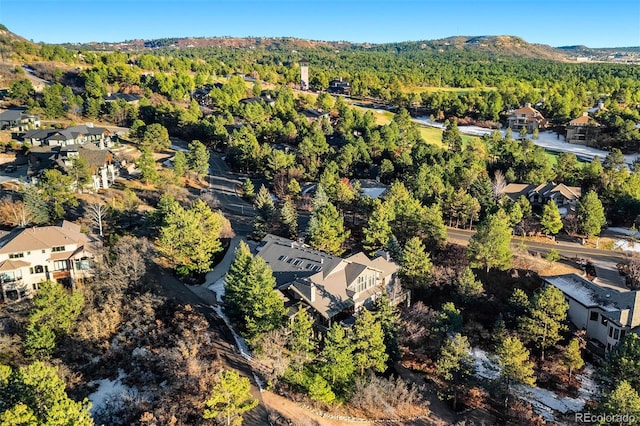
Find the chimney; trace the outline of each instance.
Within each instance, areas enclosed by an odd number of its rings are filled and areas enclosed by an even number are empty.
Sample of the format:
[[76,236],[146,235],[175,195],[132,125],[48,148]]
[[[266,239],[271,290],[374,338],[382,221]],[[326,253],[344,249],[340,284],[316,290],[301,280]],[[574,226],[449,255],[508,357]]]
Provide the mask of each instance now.
[[315,285],[312,281],[310,284],[310,302],[315,302],[316,298],[316,290]]
[[531,103],[525,103],[525,107],[531,107]]

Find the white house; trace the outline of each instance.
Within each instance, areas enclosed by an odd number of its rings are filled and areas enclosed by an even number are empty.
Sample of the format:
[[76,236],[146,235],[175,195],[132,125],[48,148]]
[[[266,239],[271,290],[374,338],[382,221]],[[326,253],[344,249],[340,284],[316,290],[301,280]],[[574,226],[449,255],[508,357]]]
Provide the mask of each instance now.
[[586,330],[587,338],[599,348],[608,351],[613,347],[629,332],[637,333],[640,329],[640,291],[618,291],[608,287],[602,287],[576,274],[567,274],[558,276],[544,277],[545,282],[559,289],[564,295],[569,305],[568,318],[578,329]]
[[91,274],[93,253],[99,241],[81,232],[79,225],[64,220],[60,226],[35,227],[16,230],[0,238],[0,286],[3,299],[7,300],[8,294],[14,292],[18,298],[31,293],[37,289],[40,282],[47,280],[54,280],[69,286],[73,286],[76,280],[85,278]]

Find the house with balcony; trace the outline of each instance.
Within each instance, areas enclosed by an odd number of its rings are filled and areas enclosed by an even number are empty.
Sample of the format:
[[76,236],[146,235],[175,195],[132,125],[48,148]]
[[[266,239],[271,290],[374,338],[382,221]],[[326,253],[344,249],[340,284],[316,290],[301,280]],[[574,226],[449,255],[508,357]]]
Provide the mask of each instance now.
[[570,210],[574,210],[581,197],[581,188],[558,184],[552,182],[540,185],[512,183],[508,184],[502,189],[501,194],[507,196],[510,200],[515,201],[521,196],[525,196],[534,207],[539,207],[553,200],[560,210],[561,215],[565,214]]
[[362,252],[343,258],[331,255],[315,250],[303,243],[268,234],[258,248],[258,256],[262,257],[271,268],[277,283],[277,288],[281,291],[292,314],[301,307],[307,309],[319,329],[327,329],[335,322],[349,323],[359,310],[370,307],[372,303],[386,293],[393,304],[397,304],[409,301],[409,293],[401,288],[397,274],[400,267],[383,255],[371,259]]
[[10,109],[2,110],[0,113],[0,130],[6,130],[19,133],[28,131],[29,130],[38,129],[40,126],[40,119],[38,115],[35,115],[26,113],[26,108],[12,108]]
[[615,289],[598,285],[576,274],[567,274],[543,278],[547,286],[551,285],[561,290],[569,306],[567,317],[577,329],[586,330],[586,336],[590,344],[590,348],[597,353],[603,354],[609,351],[628,333],[637,333],[640,329],[640,292],[623,289]]
[[526,128],[528,133],[532,133],[536,129],[542,129],[546,127],[548,122],[541,113],[532,107],[528,102],[524,107],[507,112],[507,127],[512,129],[513,132],[520,132],[522,128]]
[[81,226],[64,220],[60,225],[18,229],[0,238],[0,294],[5,301],[30,295],[37,290],[40,282],[48,280],[56,281],[72,288],[77,281],[91,276],[94,254],[99,245],[99,241],[81,232]]
[[57,168],[66,173],[71,173],[74,158],[81,158],[85,160],[90,172],[90,185],[93,190],[107,189],[114,183],[119,174],[119,167],[111,151],[104,149],[100,149],[91,143],[87,145],[47,146],[39,146],[30,149],[28,154],[29,170],[29,174],[33,176],[39,176],[44,170],[52,168]]
[[95,145],[100,148],[111,147],[113,143],[113,137],[112,132],[108,129],[87,124],[78,126],[69,127],[65,129],[45,129],[31,130],[26,132],[23,137],[23,142],[27,143],[33,147],[40,146],[61,146],[91,144]]
[[584,112],[583,115],[570,121],[566,127],[566,142],[574,144],[579,144],[589,146],[598,146],[598,139],[601,135],[602,128],[597,122],[590,117],[588,112]]

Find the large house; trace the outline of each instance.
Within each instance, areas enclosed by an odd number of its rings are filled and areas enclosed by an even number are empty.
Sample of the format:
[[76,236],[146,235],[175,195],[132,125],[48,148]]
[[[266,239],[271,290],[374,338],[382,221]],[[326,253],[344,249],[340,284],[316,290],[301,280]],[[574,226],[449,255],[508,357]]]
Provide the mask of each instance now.
[[533,108],[528,102],[524,107],[514,110],[509,111],[507,114],[507,127],[512,129],[515,132],[520,132],[523,127],[527,129],[528,133],[532,133],[536,129],[540,129],[546,127],[547,121],[540,112]]
[[584,112],[583,115],[570,121],[566,127],[566,140],[568,143],[579,144],[590,146],[597,146],[598,139],[601,133],[601,126],[596,121],[589,117],[588,112]]
[[67,129],[47,129],[31,130],[26,132],[23,137],[23,141],[33,146],[54,146],[81,145],[87,143],[92,143],[101,148],[112,146],[112,134],[108,129],[100,127],[95,127],[91,125],[81,125],[65,128]]
[[340,78],[341,79],[335,79],[330,81],[327,90],[327,92],[335,94],[340,94],[349,95],[351,88],[349,82],[344,81]]
[[559,208],[568,208],[573,209],[577,204],[581,196],[581,188],[577,187],[567,186],[563,184],[549,183],[539,185],[510,183],[502,189],[501,193],[509,197],[512,201],[516,201],[521,196],[525,196],[533,206],[538,206],[543,205],[553,200]]
[[39,116],[26,113],[26,109],[22,108],[15,108],[13,109],[8,109],[0,112],[0,130],[8,130],[14,132],[25,132],[29,130],[40,128],[40,121]]
[[268,234],[258,249],[258,255],[263,258],[273,271],[278,287],[293,310],[301,304],[309,311],[319,328],[327,328],[336,322],[349,321],[360,309],[370,306],[385,291],[394,305],[408,300],[408,293],[400,288],[397,274],[400,266],[381,255],[372,260],[363,253],[358,253],[344,259],[315,250],[302,243]]
[[12,292],[18,298],[28,295],[37,289],[40,282],[47,280],[54,280],[69,286],[74,286],[76,280],[86,278],[91,274],[93,254],[98,241],[81,232],[80,225],[65,221],[60,225],[28,228],[16,230],[3,236],[0,240],[0,287],[2,296],[5,301]]
[[596,352],[606,352],[610,350],[629,332],[638,333],[640,325],[640,292],[624,290],[618,291],[608,287],[602,287],[576,274],[568,274],[543,278],[546,283],[555,287],[562,291],[569,306],[568,315],[569,320],[578,328],[586,331],[586,335]]
[[119,169],[115,161],[113,154],[107,149],[99,149],[92,144],[86,145],[48,146],[35,147],[30,150],[28,159],[29,163],[29,171],[31,175],[37,176],[43,171],[50,168],[58,168],[67,173],[71,171],[74,158],[81,158],[85,160],[89,169],[91,177],[91,188],[94,190],[105,189],[111,186],[119,175]]

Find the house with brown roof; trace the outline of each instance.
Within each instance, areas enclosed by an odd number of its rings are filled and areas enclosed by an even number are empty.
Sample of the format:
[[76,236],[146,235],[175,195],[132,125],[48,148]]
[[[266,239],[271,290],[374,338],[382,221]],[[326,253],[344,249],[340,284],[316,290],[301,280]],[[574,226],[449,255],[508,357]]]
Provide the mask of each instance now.
[[372,259],[361,252],[346,258],[342,258],[324,253],[313,249],[302,243],[269,234],[262,241],[257,253],[272,269],[278,288],[283,294],[292,314],[302,305],[311,314],[319,328],[327,328],[336,322],[348,321],[360,310],[369,306],[385,292],[395,305],[409,300],[409,293],[401,288],[397,275],[399,266],[382,255]]
[[553,182],[539,185],[510,183],[502,189],[501,193],[513,201],[516,201],[520,196],[524,196],[528,199],[532,206],[541,206],[553,200],[560,209],[561,214],[566,214],[568,209],[574,209],[576,206],[581,196],[581,188],[568,186],[564,184],[557,184]]
[[47,280],[57,281],[68,286],[74,286],[76,281],[90,276],[95,251],[99,245],[99,241],[81,232],[81,226],[64,220],[59,226],[49,226],[18,229],[0,238],[0,291],[4,301],[11,295],[17,298],[30,295],[37,289],[40,282]]
[[507,127],[512,129],[515,132],[520,132],[523,127],[527,129],[528,133],[532,133],[536,129],[541,129],[547,127],[547,121],[540,112],[533,108],[529,102],[524,107],[507,112]]
[[629,332],[638,333],[640,330],[640,292],[601,286],[576,274],[556,275],[544,278],[546,285],[551,285],[562,291],[569,306],[567,315],[569,320],[579,329],[585,330],[591,349],[602,354],[612,349]]
[[588,112],[584,112],[583,115],[570,121],[566,127],[566,140],[568,143],[579,144],[589,146],[597,146],[598,139],[601,134],[601,126],[594,120],[590,117]]

